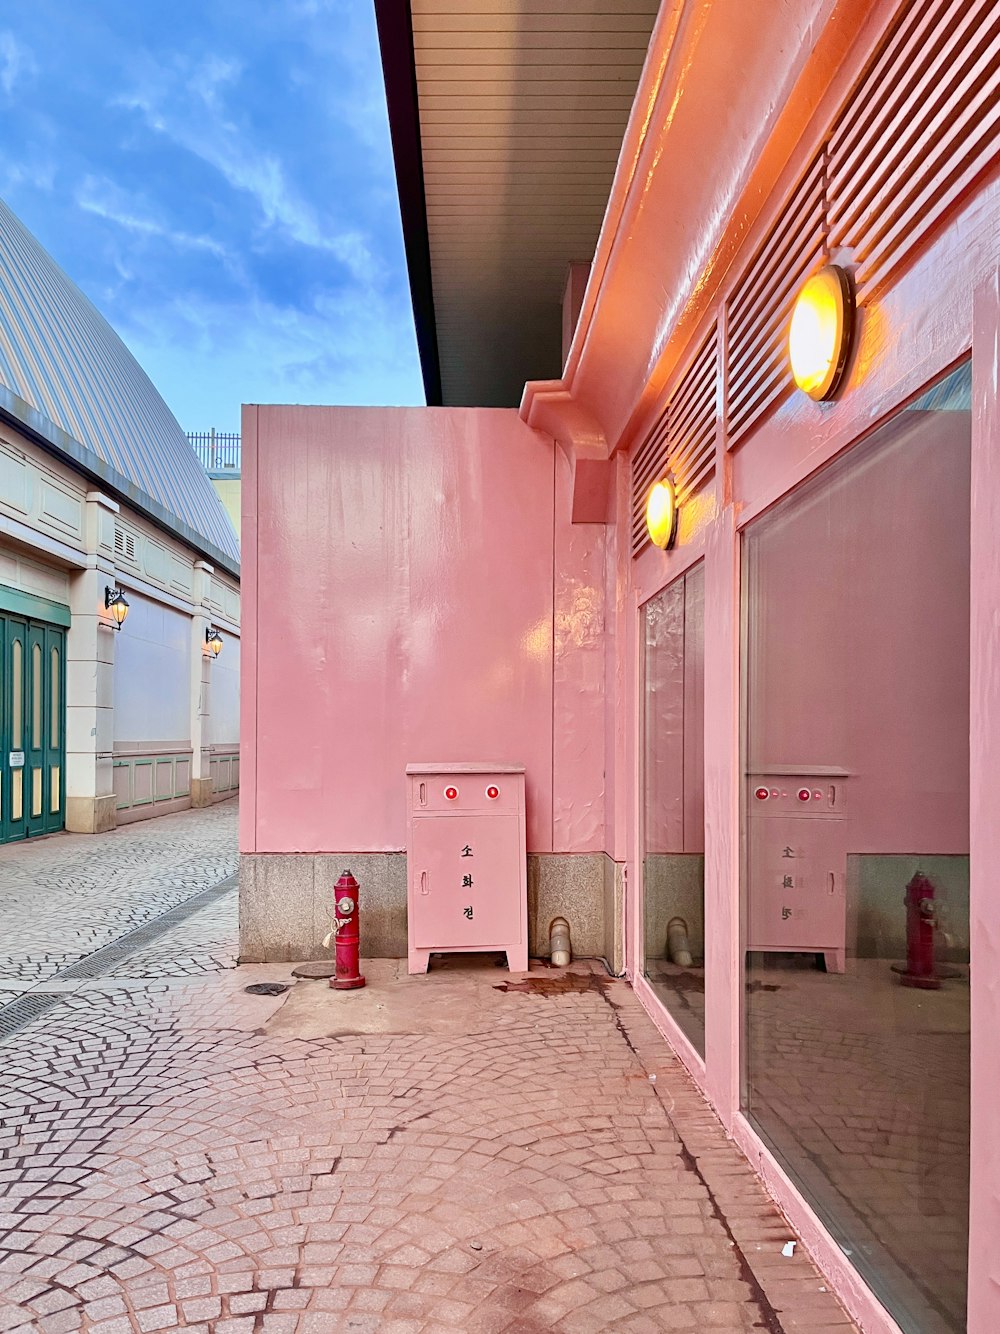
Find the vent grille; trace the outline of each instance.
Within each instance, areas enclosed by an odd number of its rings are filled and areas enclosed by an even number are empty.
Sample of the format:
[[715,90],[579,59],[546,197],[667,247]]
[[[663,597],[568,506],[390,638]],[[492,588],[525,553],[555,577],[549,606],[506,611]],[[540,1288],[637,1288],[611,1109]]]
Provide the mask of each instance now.
[[632,468],[632,554],[637,555],[649,541],[645,521],[645,506],[650,487],[669,470],[674,474],[678,503],[682,504],[711,478],[714,472],[717,377],[718,373],[717,330],[714,324],[685,372],[675,385],[663,412],[634,456]]
[[114,531],[114,551],[116,556],[131,562],[136,562],[136,549],[134,536],[116,525]]
[[804,280],[817,265],[825,253],[824,155],[820,153],[802,179],[783,212],[767,234],[727,304],[729,363],[727,390],[727,433],[731,445],[740,439],[792,388],[786,353],[787,328],[795,295]]
[[1000,106],[996,91],[1000,68],[1000,3],[996,0],[911,0],[886,44],[870,66],[836,124],[829,144],[830,243],[853,249],[859,299],[875,294],[956,204],[963,192],[996,156]]

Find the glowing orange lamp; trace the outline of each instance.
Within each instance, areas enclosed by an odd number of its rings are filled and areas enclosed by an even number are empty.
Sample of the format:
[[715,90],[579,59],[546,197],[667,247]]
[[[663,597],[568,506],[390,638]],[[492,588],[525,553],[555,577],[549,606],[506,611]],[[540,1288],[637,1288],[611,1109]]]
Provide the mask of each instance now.
[[676,536],[678,513],[675,483],[670,473],[652,487],[647,498],[646,513],[646,526],[651,542],[662,549],[667,550],[672,547]]
[[830,264],[811,276],[802,287],[796,300],[790,324],[788,344],[792,373],[796,386],[817,401],[829,400],[835,395],[848,361],[853,337],[855,304],[851,279],[843,268]]

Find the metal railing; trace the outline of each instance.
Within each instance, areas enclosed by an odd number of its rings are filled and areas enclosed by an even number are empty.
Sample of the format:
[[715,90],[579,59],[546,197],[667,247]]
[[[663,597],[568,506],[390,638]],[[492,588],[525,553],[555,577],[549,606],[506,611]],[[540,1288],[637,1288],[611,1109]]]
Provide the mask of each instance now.
[[219,472],[239,473],[241,469],[241,437],[239,433],[230,433],[218,432],[214,428],[206,432],[187,432],[187,437],[202,466],[210,473]]

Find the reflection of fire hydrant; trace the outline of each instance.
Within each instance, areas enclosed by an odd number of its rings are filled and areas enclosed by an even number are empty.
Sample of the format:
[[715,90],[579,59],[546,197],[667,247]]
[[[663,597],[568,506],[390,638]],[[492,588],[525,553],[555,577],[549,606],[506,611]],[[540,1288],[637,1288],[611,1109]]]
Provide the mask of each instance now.
[[334,907],[335,911],[334,928],[324,941],[325,946],[335,937],[335,975],[330,981],[330,986],[335,989],[352,989],[365,987],[365,978],[360,973],[359,946],[360,942],[358,901],[359,885],[349,870],[342,874],[335,887]]
[[918,871],[907,885],[904,900],[907,912],[906,932],[907,948],[907,960],[905,970],[901,970],[901,985],[923,989],[940,989],[941,979],[935,968],[934,951],[934,937],[938,924],[934,886],[927,877]]

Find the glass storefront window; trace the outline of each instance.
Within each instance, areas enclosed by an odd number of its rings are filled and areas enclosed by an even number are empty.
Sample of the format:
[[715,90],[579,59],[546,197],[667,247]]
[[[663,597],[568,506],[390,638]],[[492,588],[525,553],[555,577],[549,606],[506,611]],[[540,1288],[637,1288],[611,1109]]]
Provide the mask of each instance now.
[[745,530],[744,537],[745,664],[744,921],[746,955],[744,1107],[749,1117],[871,1287],[904,1329],[936,1334],[965,1330],[969,1148],[969,574],[971,405],[970,368],[966,364]]
[[644,605],[644,748],[643,971],[655,992],[700,1054],[704,1055],[705,1028],[704,953],[704,569],[700,564]]

